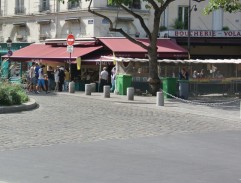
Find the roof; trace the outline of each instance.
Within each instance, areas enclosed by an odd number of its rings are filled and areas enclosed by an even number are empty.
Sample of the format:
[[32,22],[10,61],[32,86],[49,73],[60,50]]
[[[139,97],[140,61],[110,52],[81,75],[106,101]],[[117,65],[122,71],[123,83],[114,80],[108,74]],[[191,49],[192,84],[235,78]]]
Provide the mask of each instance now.
[[[67,48],[62,46],[63,47],[54,47],[50,45],[40,44],[33,44],[28,46],[14,52],[13,51],[13,55],[9,58],[21,60],[39,59],[58,60],[70,59],[70,53],[67,52]],[[81,57],[99,49],[103,47],[101,46],[85,46],[81,47],[74,47],[74,50],[72,54],[71,55],[71,59],[74,60],[79,57]],[[8,58],[7,54],[2,57],[4,58]]]
[[[99,38],[100,41],[116,54],[116,56],[130,57],[135,57],[136,55],[134,56],[133,53],[138,53],[140,57],[140,53],[142,53],[146,58],[145,54],[147,54],[147,50],[125,38]],[[176,57],[174,58],[183,57],[187,57],[188,55],[188,51],[175,43],[173,40],[169,39],[159,39],[157,40],[158,56],[159,58]],[[142,42],[147,45],[149,44],[149,40],[147,39],[137,39],[141,42]]]

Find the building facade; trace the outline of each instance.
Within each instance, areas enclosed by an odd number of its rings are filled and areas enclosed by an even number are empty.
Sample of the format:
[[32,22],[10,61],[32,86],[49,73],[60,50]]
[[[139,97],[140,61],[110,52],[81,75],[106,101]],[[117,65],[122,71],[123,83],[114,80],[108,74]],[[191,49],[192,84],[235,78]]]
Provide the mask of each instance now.
[[[117,33],[109,32],[109,24],[105,19],[95,16],[87,11],[89,3],[84,0],[81,0],[75,3],[68,3],[67,0],[63,4],[57,0],[1,0],[0,3],[1,12],[0,23],[0,42],[6,42],[9,36],[13,42],[41,42],[47,39],[53,39],[66,38],[69,33],[73,33],[76,38],[85,37],[100,37],[98,36],[110,37],[121,36]],[[93,0],[92,8],[101,13],[107,14],[113,21],[116,27],[123,28],[129,35],[135,36],[137,32],[142,36],[145,35],[137,21],[130,15],[122,11],[114,5],[108,3],[108,0]],[[141,0],[134,0],[130,7],[136,11],[138,11],[148,24],[148,22],[150,13],[144,7],[145,5],[141,3]]]
[[[184,0],[180,0],[178,1],[174,1],[166,10],[162,17],[161,27],[161,37],[169,37],[175,39],[178,44],[181,45],[189,50],[192,58],[220,58],[218,59],[227,58],[241,58],[241,12],[231,13],[224,12],[222,9],[220,9],[208,15],[205,15],[203,9],[207,6],[209,1],[191,0],[190,1]],[[190,38],[188,38],[189,34],[188,22],[190,19]],[[189,4],[190,6],[190,17],[189,14]],[[188,41],[190,45],[188,46]]]

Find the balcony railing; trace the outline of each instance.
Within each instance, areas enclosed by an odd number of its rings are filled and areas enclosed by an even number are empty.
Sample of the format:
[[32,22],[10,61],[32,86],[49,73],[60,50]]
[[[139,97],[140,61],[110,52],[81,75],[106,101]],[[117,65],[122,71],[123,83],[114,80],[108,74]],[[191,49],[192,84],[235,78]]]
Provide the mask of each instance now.
[[15,10],[15,14],[26,14],[26,8],[24,7],[16,7]]

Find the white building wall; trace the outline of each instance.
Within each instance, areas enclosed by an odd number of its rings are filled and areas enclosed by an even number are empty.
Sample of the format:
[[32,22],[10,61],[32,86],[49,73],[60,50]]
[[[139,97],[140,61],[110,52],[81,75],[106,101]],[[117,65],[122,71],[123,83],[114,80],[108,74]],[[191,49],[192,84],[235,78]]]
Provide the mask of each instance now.
[[[49,23],[50,30],[48,34],[50,38],[66,38],[67,34],[73,31],[76,37],[97,36],[122,36],[117,33],[109,32],[109,24],[105,22],[102,18],[90,14],[87,10],[89,3],[84,0],[82,0],[79,8],[68,10],[67,0],[63,3],[59,3],[58,0],[50,0],[50,11],[44,12],[39,12],[40,0],[25,0],[26,14],[22,14],[16,15],[14,11],[15,9],[15,0],[2,0],[1,4],[3,15],[0,19],[0,25],[2,25],[2,31],[0,31],[0,41],[4,40],[4,43],[9,36],[15,41],[39,42],[39,36],[41,32],[41,25],[37,22],[41,20],[51,20],[50,25]],[[130,14],[123,11],[118,11],[115,9],[107,7],[107,0],[94,0],[92,7],[105,14],[113,20],[113,22],[117,23],[117,27],[125,29],[129,34],[134,36],[136,32],[140,32],[140,37],[146,37],[146,34],[142,28],[138,20],[133,18]],[[207,5],[207,1],[198,3],[191,0],[192,5],[197,4],[197,11],[192,10],[191,15],[191,30],[213,30],[213,15],[203,15],[203,8]],[[169,29],[173,29],[174,20],[178,17],[178,6],[188,6],[188,0],[177,0],[170,4],[165,13],[165,25]],[[224,26],[228,26],[232,30],[241,30],[241,12],[237,13],[225,13],[224,12],[222,26],[218,28],[220,29]],[[145,1],[142,5],[142,11],[138,10],[138,11],[144,19],[148,27],[152,29],[153,10],[145,10]],[[25,32],[12,24],[20,22],[26,22],[26,28]],[[124,22],[116,21],[117,17],[127,17],[135,19],[133,21],[128,21]],[[76,23],[72,24],[64,21],[69,18],[79,18],[79,24]],[[17,40],[16,36],[20,32],[27,38],[22,40]],[[77,31],[79,26],[79,32]]]

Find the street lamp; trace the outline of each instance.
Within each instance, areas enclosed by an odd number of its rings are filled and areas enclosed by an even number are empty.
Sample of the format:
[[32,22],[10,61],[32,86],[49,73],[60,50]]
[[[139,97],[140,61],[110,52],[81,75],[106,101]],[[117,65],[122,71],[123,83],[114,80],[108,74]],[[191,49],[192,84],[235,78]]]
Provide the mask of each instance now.
[[[191,49],[190,46],[191,32],[191,14],[192,10],[197,11],[197,9],[196,5],[191,6],[193,5],[191,5],[191,0],[189,0],[188,11],[188,55],[190,60],[190,53]],[[198,2],[204,1],[206,0],[192,0],[194,1],[200,3]]]

